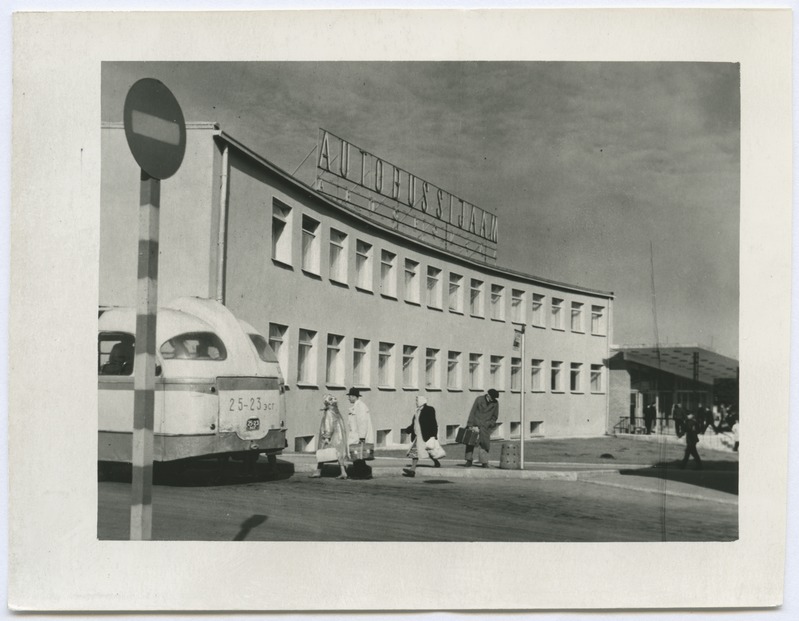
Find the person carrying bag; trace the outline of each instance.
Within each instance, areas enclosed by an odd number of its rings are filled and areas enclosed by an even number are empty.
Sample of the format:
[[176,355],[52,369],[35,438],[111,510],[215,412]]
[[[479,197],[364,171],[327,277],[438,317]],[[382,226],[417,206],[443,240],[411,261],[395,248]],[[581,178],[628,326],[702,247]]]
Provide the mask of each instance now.
[[416,398],[416,411],[411,423],[404,431],[411,434],[412,445],[407,455],[412,461],[411,466],[403,469],[403,476],[414,477],[419,458],[420,446],[421,445],[436,467],[440,467],[440,459],[446,455],[437,438],[438,432],[438,426],[434,408],[428,404],[426,396],[419,394]]
[[344,480],[348,478],[345,465],[346,461],[349,456],[347,426],[339,410],[336,398],[329,394],[324,397],[318,440],[319,448],[316,453],[317,467],[314,473],[309,478],[321,478],[322,463],[331,462],[338,462],[340,469],[340,475],[336,478]]

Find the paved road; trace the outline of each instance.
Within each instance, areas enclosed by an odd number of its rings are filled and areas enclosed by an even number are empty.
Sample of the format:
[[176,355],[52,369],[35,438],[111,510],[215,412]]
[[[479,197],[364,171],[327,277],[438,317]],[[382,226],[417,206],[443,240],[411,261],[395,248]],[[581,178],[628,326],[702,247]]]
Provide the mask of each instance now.
[[[705,487],[613,473],[592,475],[577,480],[462,477],[456,468],[443,468],[412,479],[389,475],[389,470],[371,480],[308,479],[307,473],[285,461],[277,471],[260,462],[249,477],[231,463],[219,472],[208,466],[197,466],[178,477],[162,478],[153,493],[153,538],[162,540],[385,541],[700,541],[726,541],[737,539],[737,496]],[[123,475],[99,482],[98,534],[101,539],[128,539],[130,486]],[[676,495],[663,494],[667,489],[690,492]]]

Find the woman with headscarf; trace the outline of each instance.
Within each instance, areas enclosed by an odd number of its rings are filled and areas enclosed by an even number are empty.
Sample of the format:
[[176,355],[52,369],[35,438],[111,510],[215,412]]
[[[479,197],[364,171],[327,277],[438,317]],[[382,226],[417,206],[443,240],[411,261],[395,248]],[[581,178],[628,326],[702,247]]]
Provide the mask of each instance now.
[[[347,430],[347,426],[339,410],[336,398],[328,393],[323,400],[322,416],[320,424],[318,445],[320,449],[331,447],[335,448],[340,469],[340,475],[335,478],[347,480],[345,463],[349,456]],[[316,471],[309,477],[314,478],[320,478],[322,463],[317,463]]]
[[[419,458],[419,452],[426,452],[425,443],[432,438],[437,438],[438,432],[438,427],[434,408],[427,403],[427,398],[419,394],[416,398],[416,410],[411,423],[404,431],[411,434],[412,445],[407,455],[412,461],[410,468],[405,468],[402,476],[414,477]],[[440,461],[430,455],[435,467],[440,467]]]

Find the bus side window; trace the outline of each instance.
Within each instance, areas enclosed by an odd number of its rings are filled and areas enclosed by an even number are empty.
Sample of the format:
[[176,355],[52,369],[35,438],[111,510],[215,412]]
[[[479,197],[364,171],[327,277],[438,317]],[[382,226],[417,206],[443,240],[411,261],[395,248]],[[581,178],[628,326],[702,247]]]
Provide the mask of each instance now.
[[98,361],[99,373],[102,375],[123,375],[127,376],[133,374],[134,358],[134,340],[132,335],[122,334],[115,334],[113,335],[100,335],[98,346]]

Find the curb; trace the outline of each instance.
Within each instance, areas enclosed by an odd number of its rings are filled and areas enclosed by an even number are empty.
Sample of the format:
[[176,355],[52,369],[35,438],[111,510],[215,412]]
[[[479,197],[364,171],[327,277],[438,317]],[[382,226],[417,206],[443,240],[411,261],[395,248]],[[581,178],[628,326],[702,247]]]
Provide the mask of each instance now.
[[667,496],[678,497],[695,500],[707,501],[736,506],[738,505],[738,497],[726,498],[665,489],[658,489],[633,485],[627,485],[608,481],[604,481],[586,478],[581,481],[602,486],[619,488],[628,490]]

